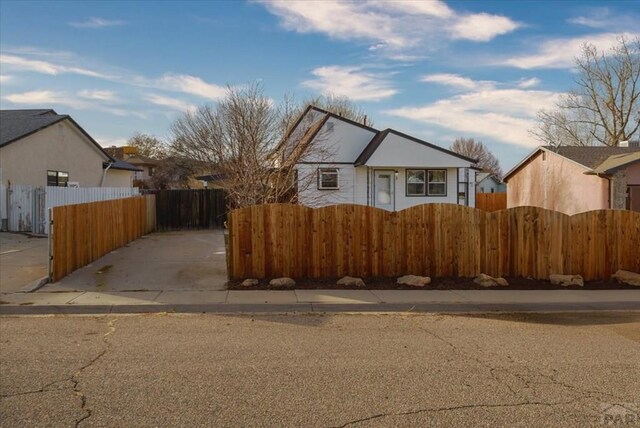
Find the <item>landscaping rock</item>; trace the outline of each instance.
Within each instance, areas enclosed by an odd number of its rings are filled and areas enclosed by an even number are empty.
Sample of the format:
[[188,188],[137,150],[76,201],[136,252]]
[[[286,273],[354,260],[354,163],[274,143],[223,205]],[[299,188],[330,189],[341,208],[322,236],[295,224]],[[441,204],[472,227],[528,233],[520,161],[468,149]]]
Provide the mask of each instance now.
[[581,275],[568,275],[556,274],[552,274],[548,277],[552,284],[556,285],[567,286],[576,285],[582,287],[584,286],[584,281]]
[[361,278],[346,276],[337,281],[337,285],[344,286],[349,286],[364,287],[365,285],[364,281]]
[[272,279],[269,283],[270,287],[287,288],[291,288],[295,287],[296,282],[292,279],[287,277],[281,277],[283,278],[278,278]]
[[244,287],[249,287],[258,285],[259,281],[256,279],[249,278],[244,280],[241,285]]
[[412,275],[405,275],[398,278],[396,283],[402,285],[407,285],[417,287],[423,287],[431,283],[431,278],[427,277]]
[[495,278],[482,273],[474,279],[474,283],[475,283],[483,287],[508,286],[509,285],[505,278]]
[[640,273],[636,273],[631,271],[619,270],[611,277],[619,282],[629,285],[636,286],[640,286]]

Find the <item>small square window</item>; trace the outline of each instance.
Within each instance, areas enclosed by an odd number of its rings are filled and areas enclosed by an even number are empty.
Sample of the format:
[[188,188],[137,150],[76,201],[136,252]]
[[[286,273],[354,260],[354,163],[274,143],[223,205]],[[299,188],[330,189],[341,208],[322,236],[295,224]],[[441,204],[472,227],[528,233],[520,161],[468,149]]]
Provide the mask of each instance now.
[[406,170],[406,192],[407,196],[425,196],[425,170]]
[[47,170],[47,186],[62,187],[67,187],[69,179],[69,173],[62,171],[57,171]]
[[428,184],[427,191],[429,196],[446,196],[446,170],[428,170]]
[[339,187],[338,168],[324,168],[322,169],[318,169],[318,189],[324,190],[333,189],[338,189]]

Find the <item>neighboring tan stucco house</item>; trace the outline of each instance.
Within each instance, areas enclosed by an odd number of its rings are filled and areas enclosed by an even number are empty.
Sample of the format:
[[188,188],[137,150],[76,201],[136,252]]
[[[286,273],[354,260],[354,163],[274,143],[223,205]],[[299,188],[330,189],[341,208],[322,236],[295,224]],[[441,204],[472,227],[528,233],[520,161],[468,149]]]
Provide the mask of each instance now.
[[114,159],[106,153],[98,143],[68,115],[60,115],[50,108],[40,110],[0,110],[0,183],[6,186],[10,184],[44,186],[63,186],[76,185],[80,187],[133,187],[133,174],[140,169],[130,164]]
[[502,193],[506,192],[506,185],[499,177],[494,174],[486,172],[482,172],[477,174],[476,179],[476,193]]
[[298,201],[302,204],[314,207],[345,203],[350,203],[373,206],[392,211],[397,211],[417,205],[428,203],[449,203],[475,206],[475,189],[476,161],[422,140],[392,129],[379,130],[310,105],[303,113],[291,129],[284,142],[292,153],[296,150],[304,150],[305,155],[296,160]]
[[507,208],[521,206],[537,206],[562,212],[570,215],[586,211],[611,208],[616,209],[630,209],[640,212],[640,147],[635,142],[623,147],[610,147],[540,146],[504,176],[504,181],[508,183]]
[[137,148],[132,146],[123,146],[119,147],[113,146],[104,149],[109,155],[115,159],[124,161],[139,168],[139,171],[134,172],[134,181],[138,181],[142,182],[148,186],[152,185],[151,180],[157,167],[159,166],[161,161],[139,154]]

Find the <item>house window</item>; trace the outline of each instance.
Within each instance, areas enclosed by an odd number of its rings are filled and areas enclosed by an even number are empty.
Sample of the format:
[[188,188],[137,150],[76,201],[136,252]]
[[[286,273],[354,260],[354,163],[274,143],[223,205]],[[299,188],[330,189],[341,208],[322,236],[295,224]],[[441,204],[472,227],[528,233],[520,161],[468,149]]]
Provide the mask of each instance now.
[[62,171],[57,171],[47,170],[47,186],[67,187],[69,179],[69,173]]
[[149,167],[148,169],[148,173],[149,177],[153,177],[154,173],[154,167]]
[[446,170],[427,170],[428,175],[428,179],[427,194],[430,196],[446,196]]
[[426,170],[406,170],[406,196],[424,196],[426,188]]
[[338,168],[322,168],[318,170],[318,189],[322,190],[333,189],[339,189],[338,176]]

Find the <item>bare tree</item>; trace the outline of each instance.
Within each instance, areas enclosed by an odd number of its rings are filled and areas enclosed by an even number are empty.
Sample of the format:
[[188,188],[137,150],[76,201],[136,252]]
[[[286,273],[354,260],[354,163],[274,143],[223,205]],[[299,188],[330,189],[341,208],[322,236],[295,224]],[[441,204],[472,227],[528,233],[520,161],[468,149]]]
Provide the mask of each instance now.
[[141,133],[137,133],[128,140],[127,145],[137,148],[137,153],[144,156],[156,159],[161,159],[167,156],[168,148],[166,144],[156,137],[148,134]]
[[478,161],[477,165],[486,172],[489,172],[501,178],[503,173],[499,163],[499,161],[483,143],[472,138],[463,138],[461,137],[456,139],[450,147],[450,149],[454,152]]
[[343,96],[327,95],[321,95],[307,99],[303,104],[303,106],[312,105],[333,113],[350,120],[365,124],[369,126],[373,126],[373,123],[364,110],[353,102],[348,98]]
[[317,143],[325,138],[320,131],[324,122],[322,117],[312,118],[311,122],[299,127],[295,133],[290,130],[300,109],[287,96],[281,105],[275,105],[273,101],[264,95],[262,87],[258,84],[241,87],[228,87],[226,96],[214,106],[203,106],[178,118],[173,125],[174,141],[172,145],[172,151],[190,159],[211,165],[211,172],[222,175],[230,206],[241,207],[255,204],[277,202],[297,202],[297,193],[315,184],[315,175],[301,177],[295,164],[306,159],[327,159],[329,155],[323,145]]
[[580,58],[575,59],[578,75],[575,80],[576,88],[560,98],[555,109],[549,111],[543,110],[538,113],[538,124],[532,133],[545,144],[556,145],[577,145],[581,146],[598,145],[617,146],[619,142],[631,139],[638,132],[640,125],[640,39],[629,40],[620,36],[617,44],[606,52],[601,52],[593,44],[584,44]]

